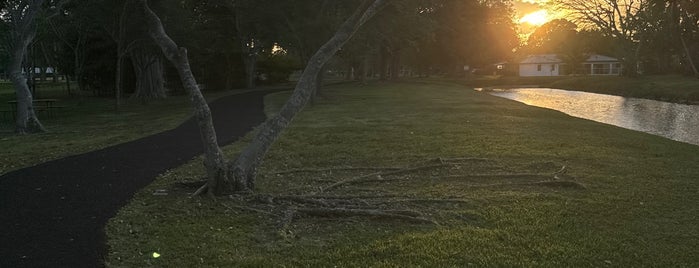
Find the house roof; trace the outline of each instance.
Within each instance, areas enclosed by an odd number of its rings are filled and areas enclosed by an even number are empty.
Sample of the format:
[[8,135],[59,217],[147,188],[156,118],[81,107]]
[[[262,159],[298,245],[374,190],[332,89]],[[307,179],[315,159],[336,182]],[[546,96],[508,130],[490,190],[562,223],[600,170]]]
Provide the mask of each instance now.
[[564,62],[555,54],[539,54],[537,55],[530,55],[520,62],[522,64],[531,64],[550,63],[559,63]]
[[586,62],[618,62],[619,60],[615,58],[601,55],[596,54],[592,54],[587,60]]
[[[538,54],[534,55],[530,55],[520,62],[520,64],[538,64],[557,63],[561,63],[564,61],[559,58],[557,54]],[[619,62],[619,60],[615,58],[602,55],[595,54],[591,54],[585,62]]]

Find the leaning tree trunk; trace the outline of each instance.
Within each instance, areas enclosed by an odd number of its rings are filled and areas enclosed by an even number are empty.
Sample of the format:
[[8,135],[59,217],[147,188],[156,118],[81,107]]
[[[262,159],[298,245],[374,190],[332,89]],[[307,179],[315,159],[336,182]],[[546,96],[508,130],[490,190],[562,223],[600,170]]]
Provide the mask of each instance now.
[[135,93],[130,97],[145,102],[153,100],[162,99],[167,97],[164,85],[164,80],[163,65],[160,56],[146,48],[140,47],[131,51],[130,56],[136,77],[136,82]]
[[189,63],[186,49],[178,47],[176,43],[167,35],[159,18],[149,7],[146,0],[138,0],[140,11],[144,12],[146,24],[150,36],[161,49],[166,58],[172,63],[177,70],[183,85],[190,97],[199,128],[203,144],[205,148],[205,157],[204,162],[207,172],[208,180],[207,185],[198,192],[208,189],[209,194],[220,194],[232,188],[227,177],[226,166],[226,160],[218,144],[210,109],[205,99],[200,90],[197,82],[193,74]]
[[325,63],[350,39],[353,34],[383,6],[385,0],[364,0],[362,4],[327,43],[321,47],[311,59],[300,79],[290,99],[282,108],[278,115],[265,122],[251,144],[245,148],[235,162],[228,167],[224,167],[226,161],[218,145],[209,107],[200,91],[189,65],[186,49],[180,48],[166,33],[159,18],[148,6],[146,0],[139,0],[141,10],[145,13],[146,23],[150,36],[160,47],[166,56],[176,67],[186,90],[189,92],[205,148],[205,165],[207,169],[208,183],[197,192],[207,191],[210,195],[222,194],[230,190],[253,190],[256,172],[264,156],[271,145],[299,111],[305,106],[311,96],[315,79]]
[[9,49],[10,59],[7,70],[16,92],[16,133],[21,134],[44,132],[45,130],[37,116],[33,106],[33,97],[28,85],[27,77],[22,74],[22,62],[27,53],[27,48],[32,42],[36,34],[36,24],[35,19],[43,4],[44,0],[35,0],[28,3],[24,3],[7,12],[14,22],[9,30],[11,36]]
[[265,155],[273,143],[287,127],[299,111],[307,104],[313,93],[316,79],[326,62],[332,58],[335,54],[353,35],[365,22],[376,14],[383,5],[386,0],[365,0],[352,16],[343,23],[333,37],[326,43],[312,56],[298,82],[292,95],[282,108],[278,114],[264,123],[251,142],[231,165],[229,169],[229,177],[238,182],[236,185],[243,185],[247,188],[239,190],[254,190],[257,171],[262,162]]
[[8,68],[11,80],[16,92],[16,132],[19,134],[23,134],[41,132],[46,131],[37,116],[33,106],[33,97],[27,83],[27,78],[22,73],[21,68],[22,56],[16,57],[22,53],[22,49],[14,47],[13,56],[9,65]]

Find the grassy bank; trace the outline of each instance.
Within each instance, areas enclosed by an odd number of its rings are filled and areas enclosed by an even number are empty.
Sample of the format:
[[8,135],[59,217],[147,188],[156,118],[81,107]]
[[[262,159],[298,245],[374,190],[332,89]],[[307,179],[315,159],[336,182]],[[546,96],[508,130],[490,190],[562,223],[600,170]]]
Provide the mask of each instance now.
[[672,102],[681,103],[699,104],[699,79],[692,77],[676,75],[664,75],[662,76],[641,76],[636,78],[632,78],[620,76],[589,76],[567,77],[509,77],[491,76],[475,77],[459,82],[466,85],[476,87],[486,87],[532,85],[561,89],[573,90],[630,97],[650,99]]
[[[110,253],[106,262],[113,267],[139,267],[338,266],[343,267],[480,266],[596,267],[697,266],[699,259],[692,249],[699,248],[699,165],[699,147],[576,118],[479,93],[457,85],[401,84],[378,84],[362,87],[347,85],[328,88],[326,99],[302,112],[268,154],[259,176],[258,197],[224,197],[215,201],[188,197],[189,189],[176,186],[178,182],[197,180],[203,175],[200,159],[164,174],[135,197],[107,226]],[[337,207],[358,207],[394,211],[407,217],[320,217],[299,214],[289,222],[286,212],[327,204]],[[269,111],[277,110],[287,96],[279,93],[267,97]],[[234,155],[241,146],[241,142],[225,148],[228,155]],[[288,201],[303,194],[310,203]],[[414,222],[414,216],[425,221]]]
[[664,76],[643,76],[636,78],[621,77],[617,76],[613,77],[578,77],[555,81],[546,85],[550,87],[606,94],[640,98],[652,99],[673,102],[699,104],[699,79],[691,77],[675,75],[668,75]]
[[[59,100],[55,105],[64,106],[51,117],[44,113],[39,113],[40,119],[49,132],[40,134],[20,136],[14,135],[14,124],[11,118],[4,118],[0,123],[0,147],[2,151],[0,158],[0,175],[9,171],[67,156],[90,151],[125,142],[173,128],[190,116],[191,110],[187,96],[176,96],[145,105],[134,101],[127,102],[119,112],[115,112],[113,99],[94,97],[87,92],[80,96],[69,96],[61,84],[46,83],[40,85],[37,91],[37,98],[54,98]],[[0,104],[3,110],[10,109],[8,101],[15,99],[14,90],[8,82],[0,82]],[[208,95],[212,99],[231,92],[222,92]]]

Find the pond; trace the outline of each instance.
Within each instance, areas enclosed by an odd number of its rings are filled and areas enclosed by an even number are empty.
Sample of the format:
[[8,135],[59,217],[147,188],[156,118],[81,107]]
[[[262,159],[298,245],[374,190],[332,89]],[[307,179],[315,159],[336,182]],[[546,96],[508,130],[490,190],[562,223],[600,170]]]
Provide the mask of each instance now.
[[544,88],[516,88],[489,91],[489,94],[521,102],[528,105],[558,110],[572,116],[582,118],[665,137],[674,140],[699,145],[699,105],[686,105],[645,99],[631,98],[600,94]]

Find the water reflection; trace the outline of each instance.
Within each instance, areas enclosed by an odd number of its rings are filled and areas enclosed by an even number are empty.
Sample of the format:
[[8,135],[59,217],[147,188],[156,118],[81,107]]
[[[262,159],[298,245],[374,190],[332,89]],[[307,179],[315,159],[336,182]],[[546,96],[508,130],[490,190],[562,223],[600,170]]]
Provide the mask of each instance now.
[[554,109],[576,117],[584,118],[625,128],[649,133],[692,144],[699,145],[699,105],[685,105],[651,100],[631,98],[583,92],[540,88],[519,88],[517,89],[497,90],[489,93],[490,94],[518,101],[529,105]]

